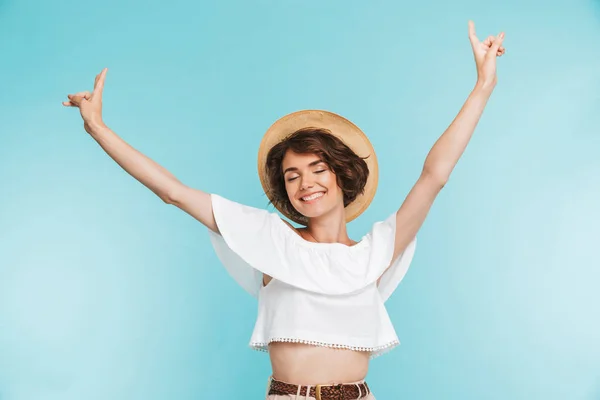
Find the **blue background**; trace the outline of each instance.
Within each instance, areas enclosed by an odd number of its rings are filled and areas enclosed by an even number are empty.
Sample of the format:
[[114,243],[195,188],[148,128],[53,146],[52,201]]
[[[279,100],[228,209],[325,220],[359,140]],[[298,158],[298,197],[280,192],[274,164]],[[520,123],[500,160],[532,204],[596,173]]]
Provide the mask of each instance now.
[[467,19],[474,19],[480,39],[505,29],[507,54],[499,60],[499,83],[471,143],[420,232],[418,249],[409,273],[387,305],[403,345],[373,362],[368,379],[379,399],[600,399],[600,264],[597,251],[600,234],[600,73],[600,3],[596,0],[543,1],[539,0],[398,2],[394,1],[138,1],[0,1],[0,180],[0,399],[262,399],[270,370],[267,356],[247,348],[257,303],[229,278],[211,249],[205,228],[182,212],[162,202],[113,163],[84,131],[77,110],[61,107],[67,93],[91,89],[95,74],[109,66],[104,102],[106,123],[135,147],[162,164],[186,184],[254,206],[267,206],[256,173],[256,154],[262,134],[274,120],[297,109],[316,108],[341,113],[362,128],[373,141],[380,163],[380,187],[371,208],[348,228],[355,239],[396,209],[417,178],[429,148],[453,119],[475,82],[475,71],[467,31]]

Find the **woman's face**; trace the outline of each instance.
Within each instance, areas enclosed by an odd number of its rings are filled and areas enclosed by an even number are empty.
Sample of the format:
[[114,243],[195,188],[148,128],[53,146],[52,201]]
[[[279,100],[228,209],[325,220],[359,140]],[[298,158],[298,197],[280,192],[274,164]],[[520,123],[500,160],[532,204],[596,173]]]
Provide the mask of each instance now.
[[326,163],[322,161],[316,154],[299,154],[288,150],[283,159],[282,163],[285,185],[289,200],[297,211],[308,218],[318,217],[338,207],[344,208],[343,201],[343,193],[341,189],[337,184],[336,176],[330,169]]

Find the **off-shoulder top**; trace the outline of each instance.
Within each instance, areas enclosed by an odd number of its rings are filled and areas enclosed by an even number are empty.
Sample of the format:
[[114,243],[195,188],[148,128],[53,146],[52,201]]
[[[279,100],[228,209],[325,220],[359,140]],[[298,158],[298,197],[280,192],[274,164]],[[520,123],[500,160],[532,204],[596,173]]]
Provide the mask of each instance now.
[[[305,240],[292,229],[276,213],[236,203],[215,194],[211,196],[214,217],[220,233],[209,230],[212,244],[218,257],[228,272],[242,288],[258,299],[258,314],[250,342],[250,348],[267,351],[270,342],[293,342],[370,352],[373,358],[398,345],[399,341],[384,304],[406,274],[413,257],[416,245],[416,237],[394,261],[393,259],[396,225],[395,213],[383,221],[375,223],[370,231],[357,244],[350,246],[339,243],[316,243]],[[273,278],[269,284],[263,286],[263,272]]]

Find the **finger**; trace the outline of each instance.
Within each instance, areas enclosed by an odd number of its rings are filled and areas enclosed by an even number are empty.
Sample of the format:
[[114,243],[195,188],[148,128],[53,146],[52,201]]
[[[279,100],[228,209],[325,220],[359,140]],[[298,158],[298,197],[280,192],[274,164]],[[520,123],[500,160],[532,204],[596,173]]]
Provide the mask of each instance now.
[[63,105],[69,107],[74,107],[75,105],[69,101],[64,101],[66,102],[62,102]]
[[76,95],[68,95],[70,102],[71,103],[74,105],[79,107],[82,103],[82,102],[87,101],[83,95],[79,94],[74,94]]
[[469,32],[469,36],[476,36],[475,24],[474,23],[472,20],[469,20],[468,23]]
[[101,97],[103,91],[106,74],[108,70],[108,68],[104,68],[100,74],[99,75],[95,84],[94,91],[96,93],[98,93]]
[[495,37],[491,35],[490,34],[483,42],[483,43],[486,47],[490,48],[493,43],[495,39]]
[[475,25],[473,21],[471,20],[470,19],[468,23],[469,31],[469,38],[472,45],[475,46],[479,41],[476,34]]
[[90,100],[92,95],[89,91],[82,91],[70,96],[77,96],[82,98],[86,100]]
[[102,76],[102,71],[95,76],[94,89],[96,89],[101,76]]
[[82,92],[78,92],[72,95],[73,96],[90,97],[91,97],[91,93],[88,91],[80,91]]
[[504,39],[504,32],[502,32],[497,36],[496,36],[490,48],[489,53],[495,57]]

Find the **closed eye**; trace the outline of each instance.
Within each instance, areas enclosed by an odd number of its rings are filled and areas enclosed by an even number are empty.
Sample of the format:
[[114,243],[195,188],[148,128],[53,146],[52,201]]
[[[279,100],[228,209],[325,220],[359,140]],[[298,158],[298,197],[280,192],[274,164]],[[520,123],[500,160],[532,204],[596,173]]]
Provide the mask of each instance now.
[[[327,171],[327,169],[324,169],[320,170],[314,171],[315,174],[319,174]],[[289,178],[286,180],[289,182],[296,180],[299,177],[297,176],[293,176],[295,177]]]

